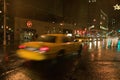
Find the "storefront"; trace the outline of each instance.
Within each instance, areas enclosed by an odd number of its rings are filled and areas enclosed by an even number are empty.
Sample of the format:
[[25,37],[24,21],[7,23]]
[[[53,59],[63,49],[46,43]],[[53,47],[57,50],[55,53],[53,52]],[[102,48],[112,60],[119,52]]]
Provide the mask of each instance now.
[[31,28],[23,28],[21,29],[20,38],[20,43],[32,41],[36,39],[37,37],[36,30]]

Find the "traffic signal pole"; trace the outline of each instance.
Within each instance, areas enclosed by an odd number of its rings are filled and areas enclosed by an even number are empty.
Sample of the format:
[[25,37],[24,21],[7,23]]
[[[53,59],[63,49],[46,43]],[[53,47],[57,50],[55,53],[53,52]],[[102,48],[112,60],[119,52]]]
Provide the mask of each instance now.
[[3,21],[4,25],[3,23],[4,31],[4,36],[3,45],[6,45],[6,0],[4,0],[4,23]]

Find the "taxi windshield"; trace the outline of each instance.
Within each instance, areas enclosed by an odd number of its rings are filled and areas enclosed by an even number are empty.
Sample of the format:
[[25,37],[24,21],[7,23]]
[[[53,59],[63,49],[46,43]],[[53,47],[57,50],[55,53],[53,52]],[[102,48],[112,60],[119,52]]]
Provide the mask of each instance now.
[[39,36],[37,40],[37,41],[44,42],[48,42],[55,43],[56,36]]

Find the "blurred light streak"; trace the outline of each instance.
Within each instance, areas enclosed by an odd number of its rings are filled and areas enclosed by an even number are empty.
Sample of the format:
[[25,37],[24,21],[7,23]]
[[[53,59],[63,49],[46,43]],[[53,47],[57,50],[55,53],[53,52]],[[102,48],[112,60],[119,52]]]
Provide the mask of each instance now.
[[94,42],[95,48],[97,46],[97,42],[95,40]]
[[89,49],[92,49],[92,42],[90,42],[89,45]]

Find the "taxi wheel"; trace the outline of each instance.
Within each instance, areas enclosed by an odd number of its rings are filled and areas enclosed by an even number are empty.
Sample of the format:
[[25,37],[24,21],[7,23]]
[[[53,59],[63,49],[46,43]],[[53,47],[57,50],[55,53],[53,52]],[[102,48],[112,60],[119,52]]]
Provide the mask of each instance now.
[[60,50],[57,54],[57,57],[63,57],[65,55],[65,51],[64,50]]

